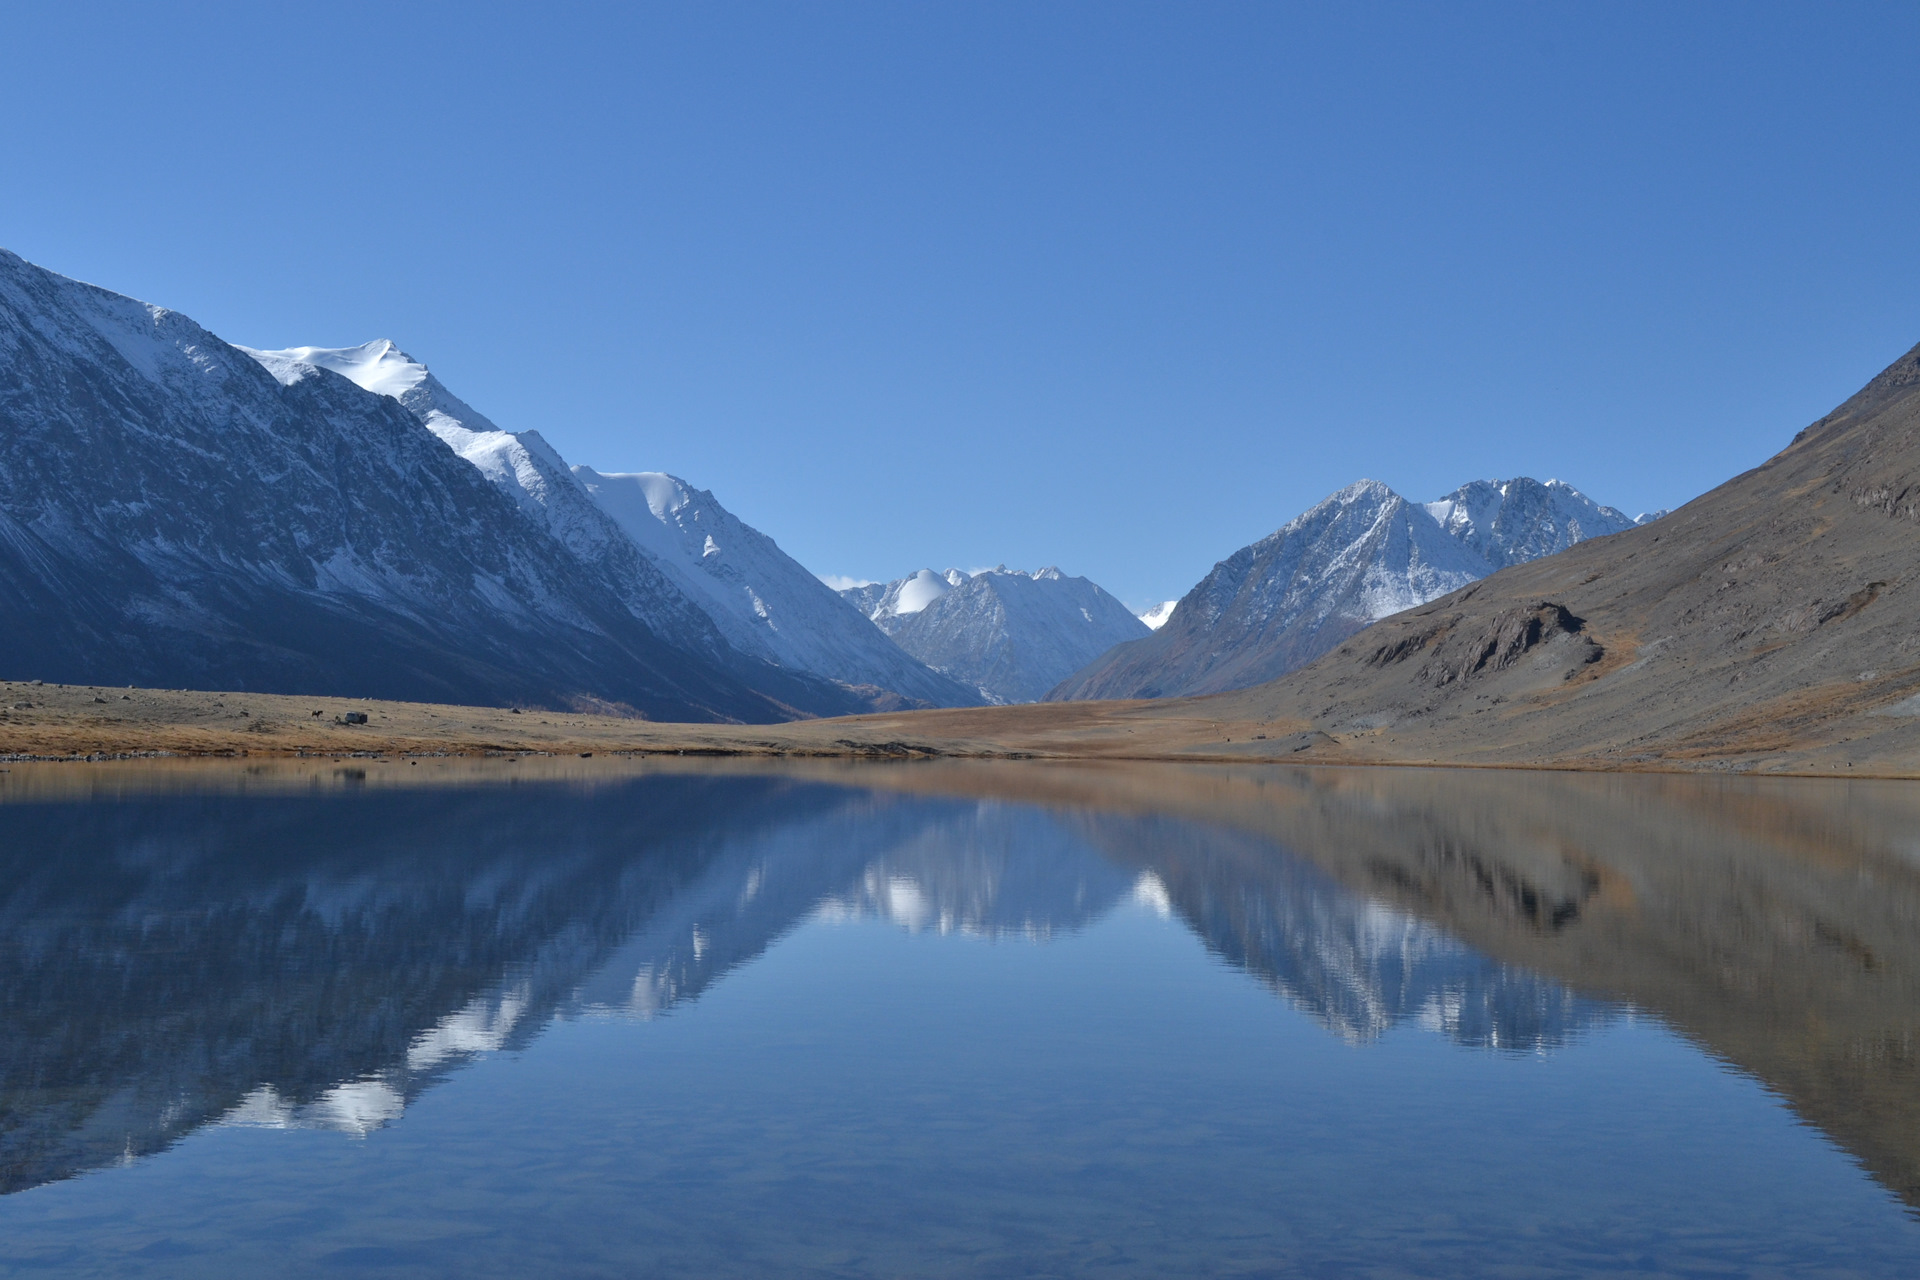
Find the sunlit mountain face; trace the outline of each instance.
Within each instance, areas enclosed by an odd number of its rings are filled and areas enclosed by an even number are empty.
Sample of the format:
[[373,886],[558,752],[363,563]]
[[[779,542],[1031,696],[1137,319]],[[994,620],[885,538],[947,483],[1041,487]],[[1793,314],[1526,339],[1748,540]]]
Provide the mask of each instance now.
[[557,1019],[658,1016],[688,1003],[800,925],[879,919],[909,932],[953,935],[956,945],[1047,946],[1125,905],[1178,919],[1223,959],[1352,1042],[1415,1023],[1471,1046],[1546,1051],[1611,1015],[1559,984],[1492,961],[1405,912],[1367,900],[1271,842],[1189,820],[1150,820],[987,799],[887,794],[765,777],[657,776],[598,784],[254,796],[174,796],[101,803],[0,804],[0,1178],[13,1191],[158,1151],[205,1124],[323,1128],[364,1135],[394,1121],[419,1094],[477,1055],[527,1046]]

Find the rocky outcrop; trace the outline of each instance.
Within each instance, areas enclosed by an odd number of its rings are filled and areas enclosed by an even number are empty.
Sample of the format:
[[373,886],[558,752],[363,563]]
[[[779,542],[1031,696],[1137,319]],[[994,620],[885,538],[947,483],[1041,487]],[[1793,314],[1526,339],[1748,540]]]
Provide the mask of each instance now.
[[1605,650],[1584,635],[1585,623],[1557,603],[1543,602],[1530,608],[1510,610],[1485,619],[1458,613],[1448,615],[1430,627],[1386,641],[1363,659],[1369,667],[1384,668],[1419,657],[1418,679],[1437,688],[1511,668],[1527,655],[1543,656],[1536,652],[1543,646],[1559,643],[1570,665],[1561,678],[1570,678],[1579,667],[1601,660]]

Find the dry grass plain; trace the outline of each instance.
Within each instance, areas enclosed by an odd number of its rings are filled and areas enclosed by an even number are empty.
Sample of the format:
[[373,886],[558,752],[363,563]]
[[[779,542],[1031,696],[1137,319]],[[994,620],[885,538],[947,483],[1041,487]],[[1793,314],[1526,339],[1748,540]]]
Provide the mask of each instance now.
[[[1459,765],[1643,772],[1729,771],[1820,776],[1920,778],[1920,717],[1888,717],[1842,706],[1833,716],[1808,718],[1784,733],[1780,719],[1761,718],[1716,751],[1701,751],[1698,724],[1663,741],[1636,740],[1630,752],[1604,738],[1559,750],[1535,737],[1461,732],[1458,725],[1355,728],[1329,734],[1302,717],[1262,717],[1247,694],[1151,702],[1091,702],[894,713],[769,725],[678,724],[548,711],[277,695],[0,682],[0,755],[19,760],[112,759],[132,756],[410,758],[607,754],[825,758],[1257,761],[1317,764]],[[365,724],[347,724],[347,713],[365,714]]]

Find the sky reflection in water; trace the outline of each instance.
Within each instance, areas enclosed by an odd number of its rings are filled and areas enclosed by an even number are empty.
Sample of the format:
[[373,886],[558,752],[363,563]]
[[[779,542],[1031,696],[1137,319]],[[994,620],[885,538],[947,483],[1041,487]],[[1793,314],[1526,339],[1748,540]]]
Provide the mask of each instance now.
[[1902,788],[1371,771],[934,770],[854,773],[852,787],[801,774],[615,774],[577,783],[185,793],[0,804],[0,1274],[784,1275],[1688,1273],[1895,1274],[1916,1269],[1915,920],[1911,802]]

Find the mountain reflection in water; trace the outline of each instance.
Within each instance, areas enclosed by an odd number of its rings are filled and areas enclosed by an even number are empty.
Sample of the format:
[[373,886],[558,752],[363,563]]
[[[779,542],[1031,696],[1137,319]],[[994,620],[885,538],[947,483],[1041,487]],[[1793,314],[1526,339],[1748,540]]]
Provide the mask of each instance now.
[[1771,1084],[1912,1204],[1917,1191],[1915,1030],[1920,1030],[1920,889],[1907,793],[1655,780],[1369,771],[912,767],[851,773],[656,773],[563,784],[142,796],[0,805],[0,1191],[18,1190],[162,1150],[196,1128],[216,1123],[374,1130],[474,1054],[524,1047],[556,1018],[661,1015],[692,999],[804,921],[879,916],[904,928],[1034,944],[1081,929],[1129,898],[1182,921],[1216,955],[1355,1044],[1409,1022],[1479,1050],[1547,1052],[1635,1005]]

